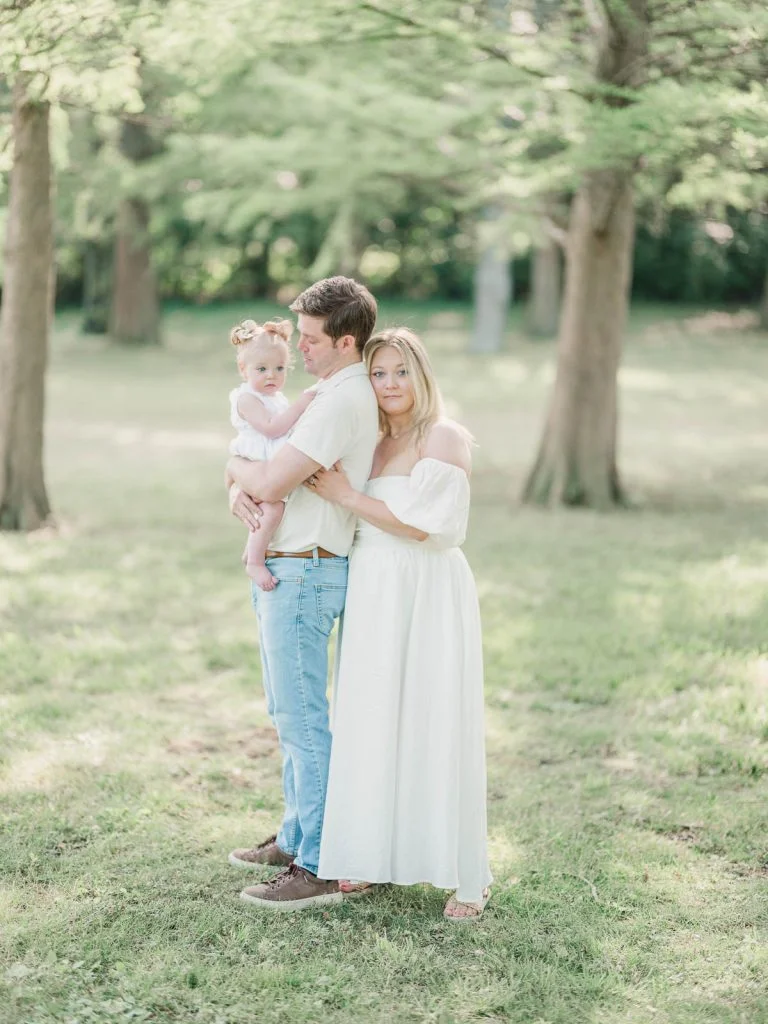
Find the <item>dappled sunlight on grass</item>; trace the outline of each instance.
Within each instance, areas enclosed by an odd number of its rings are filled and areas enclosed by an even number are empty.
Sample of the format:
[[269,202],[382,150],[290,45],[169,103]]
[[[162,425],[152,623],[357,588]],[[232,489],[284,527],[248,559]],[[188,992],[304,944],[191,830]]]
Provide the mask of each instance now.
[[690,333],[708,336],[723,332],[752,330],[758,328],[758,315],[753,309],[744,309],[737,312],[711,311],[696,316],[688,317],[681,322],[684,329]]
[[[0,573],[18,574],[27,574],[36,571],[47,563],[61,559],[67,552],[71,544],[72,532],[70,527],[58,527],[54,529],[46,528],[28,535],[0,534]],[[10,595],[8,582],[0,577],[0,600],[7,599]]]
[[667,373],[634,367],[624,367],[619,370],[620,385],[623,391],[647,393],[676,393],[677,382]]
[[495,830],[490,830],[488,839],[490,860],[494,866],[494,870],[500,877],[500,882],[505,887],[518,884],[520,880],[516,872],[522,870],[526,862],[526,852],[521,845],[513,840],[512,835]]
[[746,335],[749,341],[757,336],[758,317],[753,309],[731,310],[686,310],[684,306],[675,305],[671,307],[656,307],[649,321],[644,323],[645,317],[639,322],[639,329],[642,337],[663,343],[681,336],[693,336],[707,341],[724,339],[729,343],[733,342],[732,335]]
[[663,597],[659,594],[653,592],[625,589],[616,592],[614,607],[615,616],[619,622],[632,621],[633,631],[641,628],[649,636],[657,631],[663,619],[664,609]]
[[139,447],[143,449],[161,448],[160,449],[221,452],[226,449],[232,435],[224,432],[185,430],[147,430],[134,426],[122,426],[118,424],[101,423],[82,426],[74,425],[63,428],[74,440],[93,441],[120,448],[125,447]]
[[[269,1004],[270,1020],[332,1020],[390,1019],[468,1021],[720,1024],[764,1020],[766,832],[765,781],[768,776],[768,534],[766,530],[768,350],[739,326],[723,325],[723,337],[697,334],[682,315],[660,324],[641,311],[628,340],[622,387],[621,466],[637,507],[613,516],[520,508],[515,499],[536,447],[554,371],[554,346],[510,334],[510,350],[497,356],[470,357],[464,349],[470,319],[463,308],[396,306],[381,318],[423,329],[450,407],[477,436],[474,505],[466,553],[477,575],[484,622],[487,687],[489,825],[495,897],[475,928],[448,928],[440,918],[444,894],[422,887],[398,889],[324,913],[267,922],[236,900],[244,878],[226,866],[226,853],[273,832],[280,810],[280,757],[261,693],[255,624],[240,560],[243,532],[227,514],[221,476],[229,437],[227,394],[236,381],[226,329],[241,316],[277,311],[264,308],[179,310],[169,314],[166,349],[131,352],[78,336],[69,317],[53,348],[47,477],[62,529],[32,538],[0,536],[0,714],[2,718],[0,951],[12,974],[0,976],[0,1007],[31,1024],[84,1021],[244,1019]],[[295,370],[291,394],[309,382]]]
[[765,595],[768,588],[768,564],[755,563],[749,560],[745,561],[737,554],[730,554],[714,562],[706,562],[688,569],[683,575],[683,580],[703,595],[715,596],[712,589],[719,585],[728,587],[729,603],[739,589],[745,597],[749,591],[753,597],[758,598]]
[[123,739],[121,734],[100,729],[81,733],[73,737],[57,738],[48,737],[43,745],[36,749],[23,751],[9,758],[0,781],[0,792],[8,793],[20,790],[50,790],[62,785],[65,770],[82,766],[101,767],[106,761],[110,748],[120,745]]
[[499,359],[494,367],[493,378],[494,376],[494,392],[498,393],[497,386],[501,385],[502,389],[505,385],[512,385],[514,388],[530,379],[532,375],[530,367],[520,360],[516,359],[504,358],[506,359]]

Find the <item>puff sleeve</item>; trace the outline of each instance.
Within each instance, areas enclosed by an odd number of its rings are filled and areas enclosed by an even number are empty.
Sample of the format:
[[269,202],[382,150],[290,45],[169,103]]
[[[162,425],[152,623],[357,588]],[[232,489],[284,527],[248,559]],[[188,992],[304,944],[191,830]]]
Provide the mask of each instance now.
[[410,475],[408,488],[386,500],[387,508],[403,523],[428,533],[429,539],[422,543],[441,548],[460,546],[466,537],[470,502],[470,488],[466,473],[458,467],[432,458],[423,458],[415,465]]

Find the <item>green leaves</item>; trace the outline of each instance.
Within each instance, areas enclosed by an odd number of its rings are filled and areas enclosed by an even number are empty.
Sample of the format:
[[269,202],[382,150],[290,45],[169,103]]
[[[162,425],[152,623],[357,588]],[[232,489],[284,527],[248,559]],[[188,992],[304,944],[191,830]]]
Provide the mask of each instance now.
[[[81,235],[107,223],[121,193],[139,190],[154,203],[153,232],[189,239],[239,246],[297,218],[306,218],[306,260],[319,268],[339,246],[323,235],[353,210],[358,249],[382,244],[375,227],[381,219],[411,214],[415,196],[424,193],[457,217],[472,239],[476,214],[488,203],[501,203],[507,211],[504,230],[532,235],[543,203],[572,193],[585,173],[599,168],[634,168],[640,194],[680,207],[753,206],[764,194],[767,9],[758,0],[718,0],[702,5],[676,0],[648,0],[648,47],[621,73],[595,69],[607,25],[623,32],[632,6],[627,0],[584,6],[582,0],[464,1],[450,0],[220,0],[36,0],[23,4],[0,1],[0,71],[30,74],[34,89],[66,110],[70,126],[56,120],[56,164],[67,175],[60,179],[63,233]],[[127,114],[138,117],[165,149],[139,166],[131,165],[117,151],[118,121]]]
[[63,100],[80,103],[95,109],[140,109],[141,105],[137,92],[137,56],[129,41],[133,23],[145,15],[145,4],[136,5],[110,0],[32,0],[22,5],[5,1],[0,9],[0,69],[11,79],[20,74],[27,76],[30,94],[52,101]]

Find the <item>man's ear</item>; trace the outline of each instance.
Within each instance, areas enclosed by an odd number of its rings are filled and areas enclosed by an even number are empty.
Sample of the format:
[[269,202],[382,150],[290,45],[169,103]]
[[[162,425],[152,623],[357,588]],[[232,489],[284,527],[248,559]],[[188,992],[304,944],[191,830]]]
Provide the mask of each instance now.
[[352,335],[344,335],[337,340],[336,347],[345,355],[349,355],[356,347],[356,338]]

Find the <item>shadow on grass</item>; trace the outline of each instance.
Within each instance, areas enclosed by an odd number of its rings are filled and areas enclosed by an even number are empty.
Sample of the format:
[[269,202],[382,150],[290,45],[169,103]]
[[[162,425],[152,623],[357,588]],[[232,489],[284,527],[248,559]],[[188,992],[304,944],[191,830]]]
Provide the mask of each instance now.
[[765,932],[764,851],[766,816],[760,797],[768,767],[765,721],[768,675],[760,651],[768,614],[768,543],[750,530],[751,517],[698,516],[692,523],[644,512],[615,517],[556,513],[543,520],[523,509],[509,531],[498,514],[486,513],[484,538],[474,537],[472,554],[481,571],[489,682],[491,830],[498,849],[508,843],[516,851],[502,873],[521,880],[504,894],[514,916],[546,924],[553,944],[569,949],[569,935],[582,935],[593,969],[611,978],[614,1008],[646,1003],[676,1020],[736,1020],[744,1005],[756,1013],[768,1005],[755,980],[762,959],[752,947]]
[[[762,441],[746,442],[760,415],[764,356],[749,342],[656,338],[629,346],[625,465],[646,504],[616,516],[530,511],[511,502],[535,444],[552,366],[552,347],[523,345],[481,365],[461,352],[463,323],[456,310],[408,310],[430,329],[448,399],[460,408],[480,440],[468,557],[477,570],[485,624],[488,695],[490,830],[495,882],[493,899],[481,923],[456,927],[441,921],[444,894],[422,887],[389,890],[373,899],[295,918],[263,918],[236,899],[245,878],[225,865],[229,847],[267,834],[280,814],[279,760],[266,734],[253,623],[238,562],[241,537],[223,511],[219,458],[210,439],[226,429],[225,396],[233,373],[225,332],[234,310],[173,314],[168,352],[109,352],[75,340],[54,360],[52,417],[52,471],[56,495],[73,529],[36,547],[19,538],[1,540],[8,588],[0,594],[7,630],[0,639],[6,755],[0,845],[3,884],[0,902],[0,1021],[10,1024],[269,1021],[548,1022],[756,1022],[766,1018],[764,799],[768,673],[764,660],[768,551],[760,486],[765,480]],[[188,421],[210,449],[150,443]],[[197,356],[178,377],[178,404],[169,403],[167,381],[183,345]],[[134,430],[120,450],[99,423]]]

